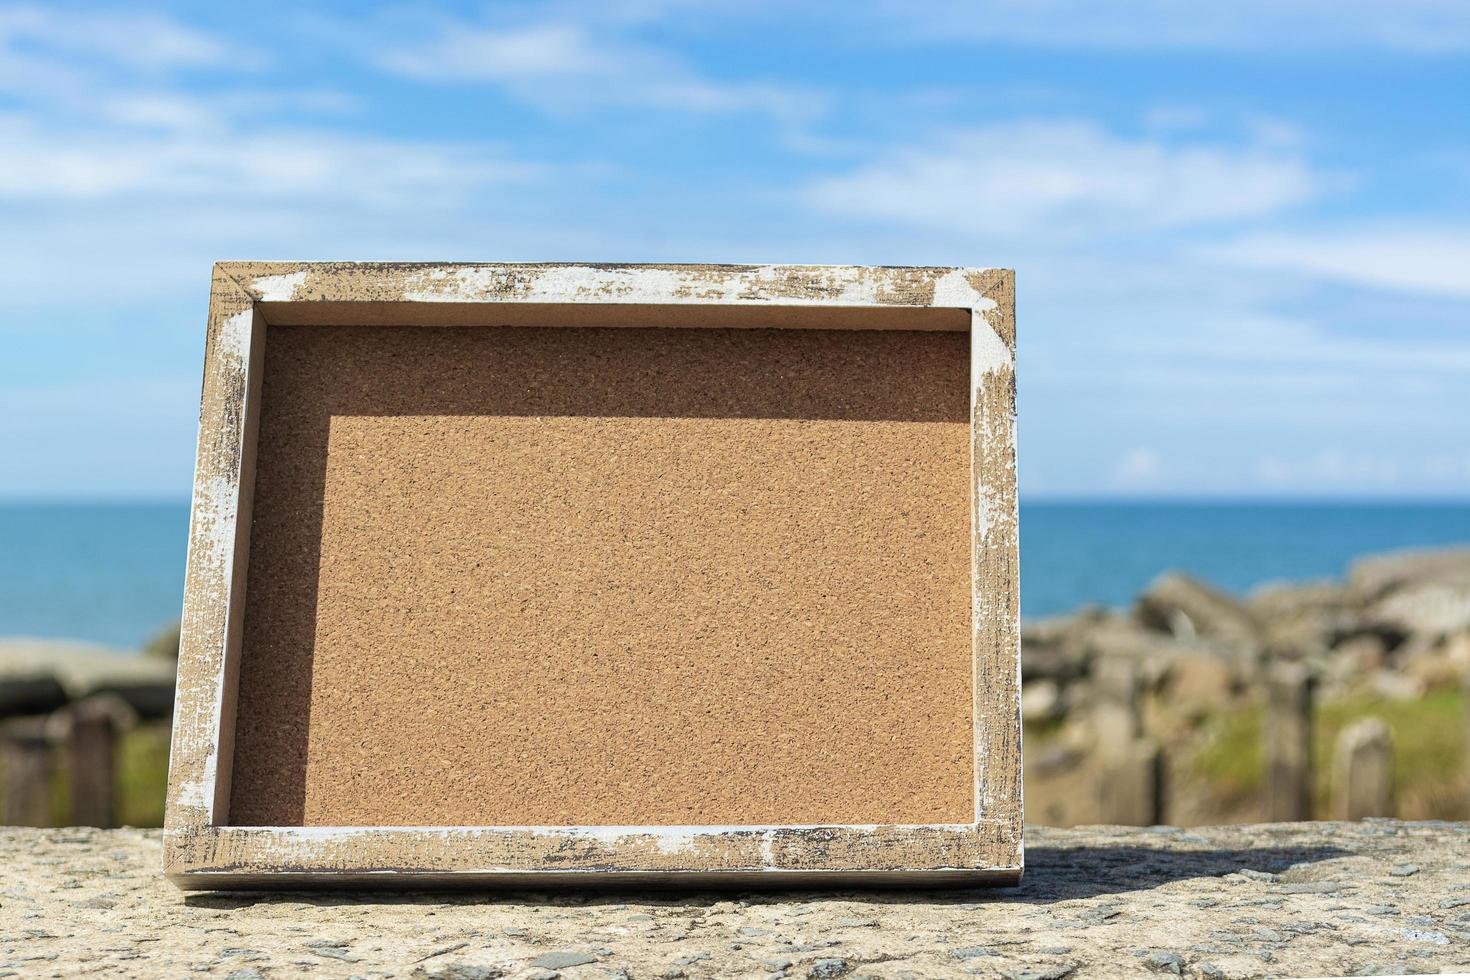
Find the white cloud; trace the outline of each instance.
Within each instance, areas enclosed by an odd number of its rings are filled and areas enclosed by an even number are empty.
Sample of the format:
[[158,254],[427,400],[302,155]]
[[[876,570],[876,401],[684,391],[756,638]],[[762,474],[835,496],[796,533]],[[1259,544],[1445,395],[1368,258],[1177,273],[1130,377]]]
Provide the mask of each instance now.
[[1136,489],[1157,483],[1164,470],[1162,458],[1158,452],[1149,447],[1136,447],[1124,453],[1119,459],[1114,468],[1114,482],[1119,486]]
[[[174,297],[204,281],[209,262],[222,257],[444,257],[446,243],[458,243],[455,254],[478,254],[489,236],[502,250],[513,194],[554,174],[582,172],[515,159],[497,145],[456,135],[441,141],[395,137],[341,127],[337,118],[357,104],[334,91],[294,90],[269,73],[256,72],[246,47],[158,16],[66,13],[36,6],[0,7],[0,103],[0,219],[8,233],[0,239],[0,283],[7,295],[0,331],[23,328],[18,310],[34,311],[43,300],[73,309],[88,303]],[[90,270],[79,282],[75,269]]]
[[258,61],[259,55],[243,46],[159,15],[122,13],[99,10],[64,10],[58,7],[25,4],[0,9],[0,50],[10,54],[38,51],[86,57],[89,61],[137,72],[154,72],[184,68],[209,67],[228,61],[236,65]]
[[1350,489],[1356,491],[1395,489],[1412,479],[1433,475],[1443,479],[1465,478],[1470,472],[1435,472],[1428,460],[1418,466],[1406,466],[1402,460],[1378,453],[1327,448],[1298,457],[1271,455],[1260,457],[1255,464],[1254,473],[1263,488],[1298,490],[1304,488]]
[[81,131],[49,130],[25,118],[0,118],[0,143],[10,147],[0,158],[0,197],[35,204],[43,200],[86,201],[155,195],[174,201],[207,198],[247,202],[294,200],[350,200],[365,207],[390,202],[456,200],[488,184],[523,181],[539,174],[538,168],[503,160],[492,150],[471,145],[419,144],[337,134],[315,130],[258,132],[142,134],[93,128]]
[[661,50],[614,36],[611,29],[596,35],[585,23],[566,21],[499,29],[460,23],[447,24],[429,41],[388,48],[376,57],[380,67],[406,77],[438,82],[494,84],[527,103],[556,108],[617,105],[648,107],[704,113],[758,111],[795,122],[821,111],[826,100],[815,92],[764,83],[714,81],[702,76],[684,61]]
[[1470,50],[1470,5],[1460,0],[1191,0],[990,0],[978,5],[967,0],[935,0],[919,6],[904,0],[879,0],[875,10],[892,20],[900,32],[947,40],[986,40],[1041,47],[1137,49],[1262,50],[1380,49],[1446,53]]
[[1026,234],[1041,238],[1053,235],[1147,231],[1195,225],[1232,223],[1269,215],[1319,194],[1335,180],[1316,172],[1298,152],[1274,148],[1179,144],[1150,139],[1126,139],[1085,121],[1034,121],[1000,125],[954,133],[923,146],[894,150],[851,173],[819,180],[805,190],[807,202],[831,212],[966,233],[973,237]]
[[1470,227],[1396,227],[1361,227],[1292,234],[1277,233],[1246,236],[1208,250],[1206,255],[1234,264],[1257,269],[1305,275],[1343,284],[1470,298]]

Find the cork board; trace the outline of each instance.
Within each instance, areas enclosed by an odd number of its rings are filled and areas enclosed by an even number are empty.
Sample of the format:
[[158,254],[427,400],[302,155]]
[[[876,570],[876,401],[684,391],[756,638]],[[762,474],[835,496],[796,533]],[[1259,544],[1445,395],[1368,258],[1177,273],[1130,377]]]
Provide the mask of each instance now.
[[358,826],[961,823],[973,813],[970,623],[968,334],[869,330],[273,326],[268,328],[230,817],[233,824]]
[[1013,275],[1008,270],[909,267],[238,262],[213,268],[164,838],[165,872],[180,887],[573,885],[598,880],[698,883],[1014,883],[1022,870]]

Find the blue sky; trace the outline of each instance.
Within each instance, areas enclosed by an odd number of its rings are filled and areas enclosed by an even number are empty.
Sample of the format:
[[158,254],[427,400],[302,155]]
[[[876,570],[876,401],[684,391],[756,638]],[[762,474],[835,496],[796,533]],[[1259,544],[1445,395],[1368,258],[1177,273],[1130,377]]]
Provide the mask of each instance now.
[[191,472],[209,264],[216,259],[591,260],[1005,265],[1019,270],[1021,489],[1039,496],[1470,496],[1470,4],[1457,0],[1085,0],[786,3],[653,0],[635,3],[99,5],[0,5],[0,496],[187,496]]

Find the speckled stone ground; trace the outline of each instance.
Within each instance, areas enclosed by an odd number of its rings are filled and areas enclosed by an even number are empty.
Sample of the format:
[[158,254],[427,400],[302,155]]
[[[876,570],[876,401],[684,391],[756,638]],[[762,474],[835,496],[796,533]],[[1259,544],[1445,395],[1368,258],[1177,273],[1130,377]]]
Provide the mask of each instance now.
[[189,894],[179,892],[161,878],[158,832],[0,829],[0,976],[216,976],[244,980],[282,976],[491,978],[738,977],[983,977],[1032,978],[1143,976],[1260,977],[1470,971],[1470,825],[1378,822],[1197,828],[1028,829],[1027,873],[1020,888],[985,891],[859,893],[518,895],[349,893]]

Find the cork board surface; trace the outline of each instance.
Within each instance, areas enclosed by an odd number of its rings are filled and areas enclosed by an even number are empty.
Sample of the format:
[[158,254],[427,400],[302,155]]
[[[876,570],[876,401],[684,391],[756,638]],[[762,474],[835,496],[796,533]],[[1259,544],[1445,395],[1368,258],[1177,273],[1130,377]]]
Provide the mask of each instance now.
[[970,534],[969,338],[965,333],[874,330],[480,327],[274,326],[267,328],[229,823],[244,826],[492,826],[966,823],[974,819]]

